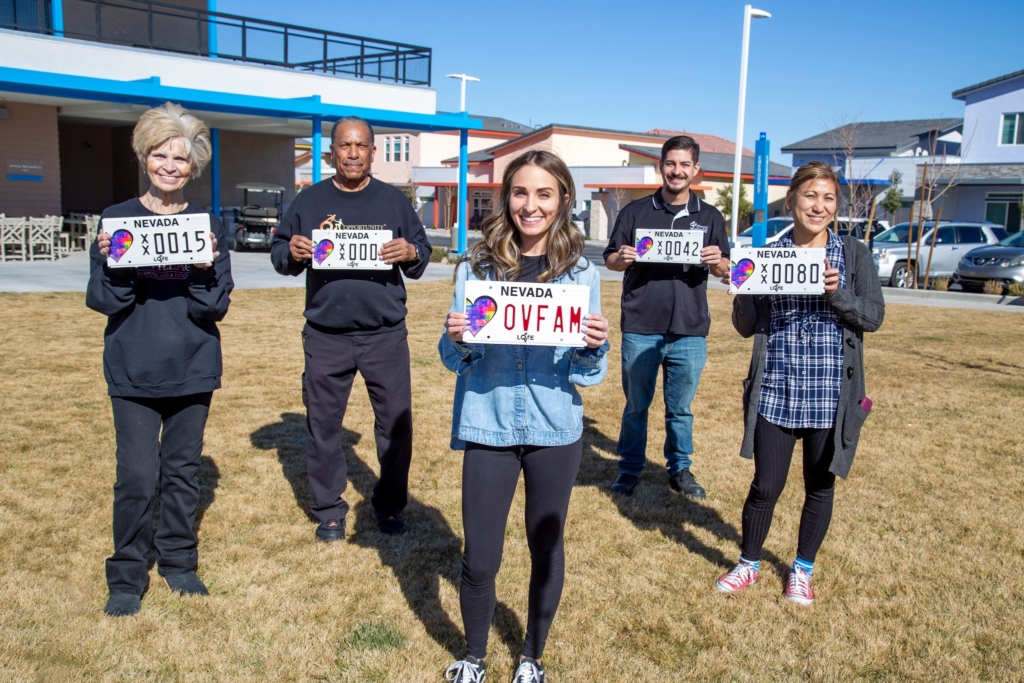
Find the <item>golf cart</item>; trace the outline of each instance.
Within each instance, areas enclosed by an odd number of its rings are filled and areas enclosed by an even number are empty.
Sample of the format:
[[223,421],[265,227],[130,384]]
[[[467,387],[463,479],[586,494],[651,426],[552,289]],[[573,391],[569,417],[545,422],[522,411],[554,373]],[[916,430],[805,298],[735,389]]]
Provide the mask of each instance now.
[[284,188],[278,185],[266,183],[251,182],[239,184],[235,187],[244,191],[242,208],[238,210],[234,238],[234,251],[239,252],[246,248],[270,246],[280,220]]

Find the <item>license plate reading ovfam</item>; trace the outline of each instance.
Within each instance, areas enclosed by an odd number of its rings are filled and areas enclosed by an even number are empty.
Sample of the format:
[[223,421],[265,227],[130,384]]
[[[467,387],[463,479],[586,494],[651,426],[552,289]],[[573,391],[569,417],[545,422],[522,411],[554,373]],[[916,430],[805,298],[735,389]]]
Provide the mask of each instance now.
[[697,264],[701,263],[701,251],[703,247],[704,232],[697,230],[669,230],[637,229],[635,245],[638,263],[668,263]]
[[469,330],[463,334],[463,341],[469,343],[534,345],[585,347],[585,334],[582,327],[589,312],[590,290],[588,286],[555,284],[482,281],[466,281],[464,311],[467,315]]
[[312,234],[314,249],[312,265],[313,269],[355,269],[364,270],[391,269],[392,265],[387,265],[380,256],[382,246],[393,239],[392,230],[343,230],[313,229]]
[[210,216],[206,213],[102,219],[102,230],[112,238],[107,262],[108,267],[115,268],[174,265],[213,262],[213,251],[210,236]]
[[735,248],[731,250],[730,294],[822,294],[824,290],[825,248],[765,248]]

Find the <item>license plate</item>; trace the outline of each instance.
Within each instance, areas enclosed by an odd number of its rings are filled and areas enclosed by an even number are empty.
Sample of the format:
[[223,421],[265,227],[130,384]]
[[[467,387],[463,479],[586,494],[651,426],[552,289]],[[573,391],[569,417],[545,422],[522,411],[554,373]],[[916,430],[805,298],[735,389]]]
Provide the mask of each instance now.
[[761,248],[735,248],[731,250],[730,294],[820,294],[824,293],[825,248],[775,248],[765,247]]
[[637,229],[635,245],[638,263],[665,263],[698,264],[702,262],[700,254],[703,247],[704,232],[697,230],[665,230]]
[[115,268],[190,264],[213,262],[213,251],[210,236],[210,215],[205,213],[165,216],[152,216],[102,219],[103,232],[111,236],[111,242],[107,263],[108,267]]
[[314,249],[312,264],[313,269],[391,269],[393,265],[387,265],[379,255],[382,246],[394,238],[391,230],[337,230],[313,229],[312,234]]
[[464,311],[468,317],[469,330],[463,334],[463,341],[469,343],[535,345],[585,347],[585,336],[582,326],[589,312],[590,290],[589,286],[533,283],[515,283],[472,280],[465,283]]

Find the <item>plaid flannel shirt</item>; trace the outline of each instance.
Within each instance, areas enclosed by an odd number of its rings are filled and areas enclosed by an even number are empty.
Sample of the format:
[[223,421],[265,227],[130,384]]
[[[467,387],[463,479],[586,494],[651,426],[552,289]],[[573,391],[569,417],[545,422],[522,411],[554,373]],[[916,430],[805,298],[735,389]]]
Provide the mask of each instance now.
[[[794,429],[803,428],[824,429],[833,427],[842,382],[843,353],[842,344],[842,323],[825,297],[817,295],[771,295],[771,322],[758,413],[774,425]],[[825,252],[830,266],[839,270],[839,288],[846,288],[845,260],[842,240],[830,230]],[[788,234],[775,243],[774,247],[793,247],[792,238]]]

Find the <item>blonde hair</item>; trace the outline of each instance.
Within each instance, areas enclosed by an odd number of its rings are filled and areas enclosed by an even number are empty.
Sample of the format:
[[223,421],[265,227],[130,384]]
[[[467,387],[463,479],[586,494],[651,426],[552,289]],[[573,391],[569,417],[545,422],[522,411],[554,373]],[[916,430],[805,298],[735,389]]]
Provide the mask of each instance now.
[[191,178],[198,177],[209,161],[212,154],[209,129],[204,123],[179,105],[169,102],[151,109],[144,113],[135,127],[132,136],[132,145],[141,165],[145,167],[147,157],[155,149],[172,139],[180,140],[192,166]]
[[840,185],[840,180],[835,170],[823,162],[819,161],[812,161],[798,168],[791,179],[790,186],[786,193],[785,204],[787,210],[792,211],[791,199],[807,181],[824,180],[831,182],[834,186],[837,199],[837,210]]
[[534,165],[550,173],[557,181],[560,200],[559,211],[548,231],[547,250],[548,268],[538,276],[538,282],[546,282],[557,278],[577,265],[583,255],[585,243],[583,235],[572,221],[572,209],[575,204],[575,186],[569,169],[557,155],[543,150],[531,150],[514,159],[505,169],[495,212],[481,224],[482,240],[475,243],[467,252],[463,260],[467,261],[478,278],[486,278],[485,269],[492,269],[497,280],[517,280],[521,272],[519,234],[509,207],[513,178],[516,172],[527,165]]

